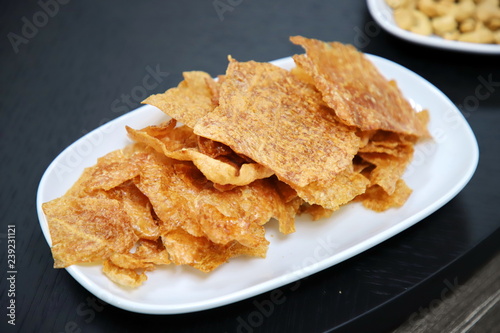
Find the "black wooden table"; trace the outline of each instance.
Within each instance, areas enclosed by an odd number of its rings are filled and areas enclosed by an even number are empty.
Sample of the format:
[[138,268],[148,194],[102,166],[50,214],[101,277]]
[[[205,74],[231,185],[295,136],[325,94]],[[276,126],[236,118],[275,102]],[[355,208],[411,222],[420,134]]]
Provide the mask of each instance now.
[[[0,4],[0,117],[1,173],[0,202],[1,208],[0,251],[7,254],[9,239],[15,239],[15,273],[9,273],[7,255],[1,255],[1,301],[0,332],[134,332],[139,331],[212,332],[317,332],[331,330],[361,332],[387,331],[407,320],[417,321],[467,280],[474,271],[498,252],[500,241],[500,157],[500,56],[458,53],[422,47],[392,37],[375,24],[364,1],[262,1],[234,0],[182,1],[93,1],[45,0],[24,2],[4,1]],[[38,183],[46,167],[66,146],[96,127],[137,107],[145,94],[158,93],[178,84],[184,70],[202,70],[214,75],[225,72],[228,53],[239,60],[269,61],[302,52],[287,40],[292,34],[353,44],[365,52],[375,54],[396,62],[419,74],[439,88],[460,108],[476,135],[480,150],[480,162],[473,179],[459,195],[441,209],[409,229],[356,257],[302,280],[293,288],[286,286],[281,288],[286,301],[275,305],[271,312],[262,313],[256,305],[270,298],[270,292],[220,308],[189,314],[156,316],[128,312],[103,303],[78,284],[66,271],[54,269],[50,251],[40,229],[35,206]],[[156,71],[155,80],[144,84],[144,78]],[[478,89],[489,94],[477,97]],[[14,313],[15,326],[8,323]]]

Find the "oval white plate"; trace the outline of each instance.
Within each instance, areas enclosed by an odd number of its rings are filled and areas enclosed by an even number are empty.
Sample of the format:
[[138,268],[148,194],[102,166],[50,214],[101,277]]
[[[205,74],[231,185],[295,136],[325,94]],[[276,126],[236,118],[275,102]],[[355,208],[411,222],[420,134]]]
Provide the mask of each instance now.
[[375,21],[384,29],[390,33],[402,39],[419,44],[438,48],[464,52],[484,54],[500,54],[500,44],[484,44],[470,43],[447,40],[437,36],[425,36],[413,33],[400,28],[396,24],[393,17],[393,12],[392,8],[388,6],[385,0],[367,0],[368,9]]
[[[341,262],[376,245],[418,222],[441,207],[455,196],[468,182],[476,169],[479,154],[476,139],[470,127],[459,111],[445,95],[423,78],[393,62],[374,56],[368,56],[387,78],[396,80],[404,93],[417,109],[425,108],[430,110],[431,118],[429,128],[435,140],[417,145],[415,156],[405,175],[405,179],[414,192],[403,207],[380,213],[369,211],[357,203],[346,205],[330,218],[314,222],[305,217],[298,217],[296,233],[286,236],[280,235],[273,220],[268,224],[266,236],[271,242],[266,259],[237,257],[208,274],[202,273],[192,268],[169,265],[148,274],[148,280],[140,287],[134,290],[121,288],[109,280],[102,274],[100,265],[75,265],[66,269],[82,286],[105,302],[130,311],[153,314],[176,314],[202,310],[229,304],[280,287]],[[51,241],[46,219],[41,208],[41,204],[60,196],[76,181],[85,167],[95,164],[97,158],[115,149],[121,148],[130,142],[123,127],[141,128],[168,119],[163,113],[151,106],[143,106],[108,123],[89,133],[64,150],[50,165],[42,177],[37,194],[37,207],[40,224],[49,246]],[[294,66],[292,58],[283,58],[272,63],[288,69]]]

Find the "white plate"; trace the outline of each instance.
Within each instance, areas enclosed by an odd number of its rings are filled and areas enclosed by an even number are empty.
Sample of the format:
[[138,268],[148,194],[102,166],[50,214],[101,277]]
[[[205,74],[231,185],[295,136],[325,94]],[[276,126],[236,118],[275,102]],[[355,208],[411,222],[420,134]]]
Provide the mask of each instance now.
[[[96,296],[108,303],[130,311],[153,314],[174,314],[198,311],[228,304],[277,288],[332,266],[374,246],[418,222],[438,209],[454,197],[471,178],[477,165],[479,153],[476,140],[471,129],[458,110],[446,96],[423,78],[393,62],[374,56],[368,56],[386,77],[397,81],[406,96],[417,109],[426,108],[430,110],[431,118],[429,128],[436,140],[417,146],[415,156],[405,175],[405,179],[414,192],[403,207],[379,213],[367,210],[358,203],[347,204],[330,218],[312,222],[306,217],[297,218],[297,232],[284,237],[277,230],[276,222],[271,221],[267,226],[267,237],[271,242],[266,259],[252,258],[235,258],[207,275],[192,268],[169,265],[148,274],[149,278],[142,286],[134,290],[127,290],[116,285],[102,274],[100,265],[75,265],[66,269],[80,284]],[[130,142],[124,129],[125,125],[140,128],[168,119],[163,113],[151,106],[144,106],[112,121],[89,133],[64,150],[49,166],[40,182],[37,197],[37,208],[41,227],[49,245],[51,241],[46,219],[41,208],[41,204],[60,196],[76,181],[85,167],[95,164],[97,158]],[[294,66],[292,58],[285,58],[272,62],[287,69]]]
[[384,0],[367,0],[368,9],[375,21],[384,29],[390,33],[398,37],[414,43],[420,44],[437,48],[445,49],[464,52],[484,54],[500,54],[500,44],[483,44],[471,43],[447,40],[437,36],[425,36],[413,33],[400,28],[396,24],[393,17],[393,11]]

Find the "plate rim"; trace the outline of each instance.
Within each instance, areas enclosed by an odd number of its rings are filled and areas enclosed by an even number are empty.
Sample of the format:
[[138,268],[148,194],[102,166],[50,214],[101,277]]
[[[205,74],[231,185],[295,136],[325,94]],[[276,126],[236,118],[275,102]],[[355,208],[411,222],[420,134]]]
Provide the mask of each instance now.
[[[437,201],[394,225],[377,233],[371,237],[317,263],[313,268],[308,270],[299,276],[293,271],[247,287],[239,291],[206,300],[183,303],[182,305],[146,304],[122,298],[102,288],[80,270],[78,265],[67,267],[66,271],[91,293],[108,303],[128,311],[149,314],[167,314],[171,315],[201,311],[210,309],[234,303],[269,291],[331,267],[369,249],[398,234],[419,222],[439,209],[457,195],[467,184],[473,176],[477,167],[479,159],[479,147],[473,131],[465,118],[447,96],[431,83],[416,73],[393,61],[374,55],[365,53],[369,58],[404,71],[422,82],[426,82],[426,88],[431,89],[453,107],[453,111],[458,113],[466,135],[472,144],[471,159],[464,176],[442,196]],[[96,131],[102,130],[104,126],[114,122],[118,122],[125,117],[132,117],[136,114],[153,107],[148,105],[144,105],[128,112],[97,128],[78,139],[60,152],[49,165],[41,178],[37,192],[37,211],[40,224],[48,245],[51,246],[50,234],[43,210],[41,209],[43,189],[47,182],[51,171],[63,156],[82,140]],[[269,62],[279,66],[294,60],[290,57],[283,57]]]

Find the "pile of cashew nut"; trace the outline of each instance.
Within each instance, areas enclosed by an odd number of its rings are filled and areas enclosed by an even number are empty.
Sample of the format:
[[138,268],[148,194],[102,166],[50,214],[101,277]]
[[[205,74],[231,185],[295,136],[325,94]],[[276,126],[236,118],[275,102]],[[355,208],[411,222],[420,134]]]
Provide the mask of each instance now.
[[388,5],[392,8],[395,22],[401,28],[422,35],[436,35],[449,40],[455,40],[464,42],[481,43],[493,43],[500,44],[500,0],[385,0]]

